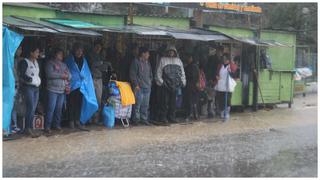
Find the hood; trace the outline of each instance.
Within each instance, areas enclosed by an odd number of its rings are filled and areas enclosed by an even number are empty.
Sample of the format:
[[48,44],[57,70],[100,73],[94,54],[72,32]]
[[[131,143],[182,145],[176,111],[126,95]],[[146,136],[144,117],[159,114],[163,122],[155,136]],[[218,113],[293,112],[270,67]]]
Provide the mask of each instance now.
[[174,45],[169,45],[166,50],[168,52],[170,50],[171,50],[175,51],[176,55],[178,55],[177,51]]

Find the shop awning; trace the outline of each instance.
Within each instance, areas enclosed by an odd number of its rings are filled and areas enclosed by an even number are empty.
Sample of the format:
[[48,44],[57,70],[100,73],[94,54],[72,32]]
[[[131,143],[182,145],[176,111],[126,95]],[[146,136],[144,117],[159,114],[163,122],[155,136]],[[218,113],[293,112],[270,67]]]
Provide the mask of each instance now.
[[4,24],[6,24],[17,27],[18,28],[31,31],[38,31],[54,33],[61,33],[65,35],[74,35],[95,36],[102,36],[101,34],[91,30],[78,29],[74,28],[67,27],[52,23],[37,19],[28,17],[14,16],[15,17],[9,16],[11,17],[5,17],[6,21],[4,21]]
[[201,41],[223,41],[231,39],[220,33],[208,31],[200,29],[195,29],[181,30],[170,27],[158,27],[156,28],[165,31],[170,35],[176,39],[196,40]]
[[91,23],[86,22],[77,20],[65,19],[40,19],[42,20],[56,24],[69,27],[76,28],[86,28],[84,29],[93,28],[103,28],[103,26],[96,25]]
[[9,16],[5,16],[7,17],[3,17],[3,24],[8,26],[11,27],[16,27],[23,30],[34,31],[46,32],[53,33],[57,33],[59,32],[53,29],[48,28],[41,25],[37,24],[31,22],[16,18]]
[[107,27],[100,29],[96,29],[99,30],[110,32],[125,33],[131,33],[140,35],[144,35],[161,36],[169,36],[169,34],[167,32],[153,28],[153,27],[140,26],[134,25],[127,25],[129,26],[123,25],[125,26],[111,27]]
[[177,29],[169,27],[153,27],[134,25],[127,25],[129,26],[113,27],[108,27],[100,29],[96,29],[99,30],[110,32],[127,33],[131,33],[141,35],[165,36],[168,36],[177,39],[193,40],[202,41],[220,41],[229,40],[231,39],[224,35],[219,33],[215,33],[208,31],[196,29],[182,30]]
[[270,46],[285,47],[292,47],[292,46],[281,43],[273,40],[260,40],[261,43],[266,44]]

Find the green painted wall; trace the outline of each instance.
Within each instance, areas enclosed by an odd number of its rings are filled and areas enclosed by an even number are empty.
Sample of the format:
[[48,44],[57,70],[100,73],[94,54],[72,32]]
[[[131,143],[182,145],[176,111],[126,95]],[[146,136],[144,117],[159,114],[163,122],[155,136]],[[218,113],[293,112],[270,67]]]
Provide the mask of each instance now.
[[280,101],[284,102],[285,101],[291,101],[293,97],[293,92],[294,86],[293,77],[292,73],[288,72],[281,72],[280,79]]
[[124,25],[124,17],[122,16],[114,16],[102,15],[88,14],[74,13],[62,12],[58,12],[57,14],[57,18],[61,18],[78,20],[95,24],[105,26],[117,26]]
[[[260,70],[259,79],[259,83],[262,93],[263,99],[265,103],[279,103],[280,101],[280,72],[268,71],[270,70],[265,69],[261,71]],[[262,103],[262,101],[260,91],[258,91],[258,103]]]
[[7,5],[3,5],[3,16],[21,16],[37,18],[56,18],[56,11],[54,10],[37,8],[25,7],[15,6]]
[[[259,81],[263,94],[264,99],[266,103],[292,102],[293,93],[293,80],[291,71],[295,68],[295,61],[296,35],[291,33],[282,32],[274,31],[261,31],[261,39],[266,40],[274,40],[281,43],[291,46],[292,47],[271,47],[267,48],[267,53],[270,57],[272,62],[272,67],[273,71],[265,70],[260,73]],[[272,77],[272,80],[268,80],[269,77]],[[262,103],[261,99],[259,99],[259,103]]]
[[178,29],[189,29],[189,19],[185,18],[171,18],[153,17],[135,16],[133,18],[133,23],[138,25],[151,26],[167,26],[174,27]]
[[233,28],[225,27],[210,26],[209,29],[209,30],[218,31],[231,36],[241,37],[245,37],[250,38],[254,37],[254,34],[252,30],[246,29]]
[[293,47],[269,47],[267,50],[267,54],[271,57],[272,63],[272,69],[277,70],[293,70],[295,66],[295,57],[296,35],[291,33],[274,32],[266,31],[262,31],[261,34],[261,39],[266,40],[274,40],[278,42],[286,44]]

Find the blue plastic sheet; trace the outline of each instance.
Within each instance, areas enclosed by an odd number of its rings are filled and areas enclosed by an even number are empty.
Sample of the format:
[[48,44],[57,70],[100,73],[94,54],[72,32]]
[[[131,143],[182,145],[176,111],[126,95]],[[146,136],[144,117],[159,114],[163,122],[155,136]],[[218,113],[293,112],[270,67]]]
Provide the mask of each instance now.
[[3,81],[3,96],[2,94],[3,100],[3,114],[2,112],[3,119],[2,117],[3,123],[3,129],[6,133],[10,133],[11,129],[10,130],[11,120],[11,114],[13,107],[14,100],[15,84],[14,71],[13,73],[14,65],[14,57],[16,50],[19,46],[22,40],[23,40],[23,36],[10,30],[6,27],[3,26],[3,56],[2,61],[3,73],[2,77]]
[[87,63],[87,60],[84,58],[82,69],[80,71],[72,55],[71,55],[67,58],[66,62],[71,74],[71,91],[73,91],[76,89],[80,88],[80,92],[83,94],[83,98],[81,110],[80,121],[83,124],[87,123],[95,112],[98,110],[98,105],[96,97],[95,92],[93,81],[89,67]]

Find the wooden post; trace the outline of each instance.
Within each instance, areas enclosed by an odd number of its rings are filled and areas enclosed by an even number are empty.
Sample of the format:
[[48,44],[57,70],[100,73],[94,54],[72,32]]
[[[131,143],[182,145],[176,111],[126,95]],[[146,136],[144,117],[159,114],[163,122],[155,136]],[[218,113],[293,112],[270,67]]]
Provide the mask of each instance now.
[[128,25],[132,25],[133,23],[133,7],[132,3],[129,3],[128,14],[128,20],[127,18]]

